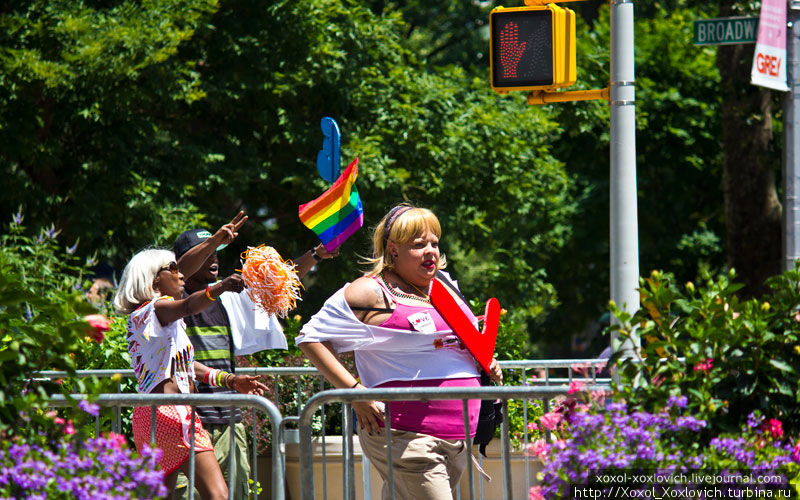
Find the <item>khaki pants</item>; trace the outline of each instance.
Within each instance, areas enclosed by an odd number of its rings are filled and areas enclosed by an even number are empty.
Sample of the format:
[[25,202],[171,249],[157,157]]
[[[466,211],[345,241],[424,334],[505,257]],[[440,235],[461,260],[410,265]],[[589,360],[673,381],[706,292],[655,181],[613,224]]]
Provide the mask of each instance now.
[[[455,494],[455,490],[467,464],[466,446],[464,440],[444,440],[424,434],[392,429],[392,459],[395,496],[396,500],[452,500]],[[378,471],[384,481],[381,497],[385,500],[391,497],[388,488],[388,467],[385,430],[381,430],[370,435],[361,429],[359,433],[359,441],[363,451]]]
[[[248,447],[246,427],[241,423],[235,423],[234,434],[236,443],[234,454],[236,476],[234,486],[234,500],[247,499],[250,493],[249,481],[251,471],[248,456]],[[228,424],[204,424],[203,426],[210,436],[214,449],[215,454],[226,482],[229,480],[230,457],[230,433]],[[183,473],[179,473],[176,487],[177,497],[183,500],[188,500],[188,479]],[[201,499],[196,489],[194,499]]]

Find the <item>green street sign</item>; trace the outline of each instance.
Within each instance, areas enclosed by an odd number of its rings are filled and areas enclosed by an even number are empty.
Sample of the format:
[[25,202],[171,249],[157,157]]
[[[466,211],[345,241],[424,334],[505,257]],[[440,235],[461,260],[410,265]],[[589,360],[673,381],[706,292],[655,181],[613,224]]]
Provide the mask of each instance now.
[[759,17],[745,17],[736,17],[705,19],[695,20],[693,25],[694,31],[693,43],[696,45],[713,45],[736,44],[755,43],[756,40]]

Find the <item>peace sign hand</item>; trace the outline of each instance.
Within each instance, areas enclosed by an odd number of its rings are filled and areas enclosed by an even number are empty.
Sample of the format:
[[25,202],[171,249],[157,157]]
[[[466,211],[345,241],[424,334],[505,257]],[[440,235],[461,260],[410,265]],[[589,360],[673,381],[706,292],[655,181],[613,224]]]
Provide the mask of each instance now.
[[238,236],[238,231],[244,224],[248,218],[243,211],[239,211],[230,222],[220,227],[212,237],[218,245],[229,244]]

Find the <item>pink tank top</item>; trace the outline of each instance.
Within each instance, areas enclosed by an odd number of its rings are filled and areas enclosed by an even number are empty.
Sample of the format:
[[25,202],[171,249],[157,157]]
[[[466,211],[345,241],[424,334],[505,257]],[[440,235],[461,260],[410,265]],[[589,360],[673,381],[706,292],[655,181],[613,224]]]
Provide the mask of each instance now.
[[[465,439],[462,400],[431,400],[429,401],[397,401],[389,403],[389,418],[392,429],[402,430],[430,435],[442,439]],[[412,328],[408,317],[419,312],[428,312],[433,320],[437,332],[451,329],[435,307],[413,306],[395,302],[395,308],[389,318],[379,326],[383,327],[407,331]],[[434,387],[477,387],[481,385],[478,376],[469,378],[412,380],[406,381],[392,381],[376,386],[382,388],[406,387],[411,388]],[[474,436],[481,404],[480,400],[468,400],[469,432],[470,438]],[[473,316],[467,305],[462,303],[460,308],[469,316]],[[390,293],[377,277],[375,280],[390,298]]]

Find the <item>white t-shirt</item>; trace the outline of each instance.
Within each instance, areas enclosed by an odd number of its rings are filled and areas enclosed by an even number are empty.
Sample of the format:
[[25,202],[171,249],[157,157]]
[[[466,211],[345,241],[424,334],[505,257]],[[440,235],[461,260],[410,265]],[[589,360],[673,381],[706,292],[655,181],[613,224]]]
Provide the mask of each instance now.
[[186,327],[183,318],[163,326],[156,317],[154,305],[159,300],[174,300],[168,296],[161,296],[138,308],[130,314],[127,325],[128,333],[128,349],[131,359],[131,364],[136,374],[139,393],[149,393],[162,381],[174,375],[181,393],[190,393],[189,380],[195,378],[194,366],[194,349],[185,331]]
[[302,328],[296,340],[296,344],[307,342],[329,342],[337,353],[355,351],[356,366],[363,386],[374,387],[385,382],[435,379],[466,378],[479,376],[473,357],[467,349],[453,348],[441,348],[441,345],[453,345],[459,338],[450,330],[427,333],[400,330],[365,324],[356,317],[345,300],[345,289],[348,283],[327,300],[320,311],[313,316]]
[[220,294],[219,299],[228,316],[234,347],[235,355],[246,355],[269,349],[287,349],[288,345],[281,326],[277,318],[262,311],[256,307],[246,290],[239,293],[227,292]]

